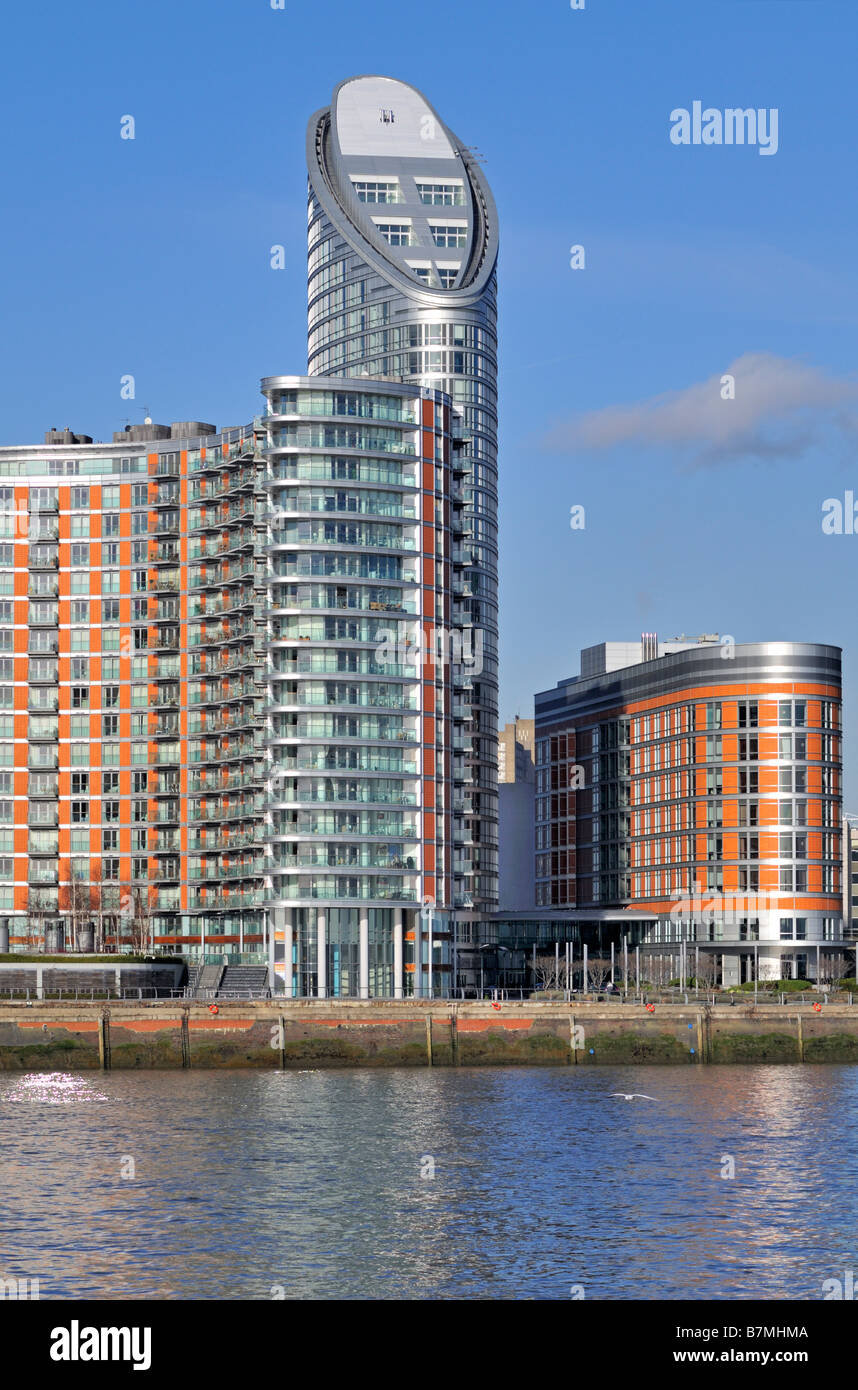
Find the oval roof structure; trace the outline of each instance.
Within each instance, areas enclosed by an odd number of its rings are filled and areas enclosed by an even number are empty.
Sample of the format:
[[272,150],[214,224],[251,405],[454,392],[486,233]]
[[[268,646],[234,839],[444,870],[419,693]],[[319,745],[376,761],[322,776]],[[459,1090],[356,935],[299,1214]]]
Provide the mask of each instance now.
[[315,114],[308,127],[308,165],[315,194],[331,220],[357,251],[390,281],[425,302],[466,292],[466,299],[483,290],[494,269],[497,253],[497,220],[491,193],[473,156],[456,138],[423,95],[408,83],[378,74],[345,79],[334,91],[331,106]]

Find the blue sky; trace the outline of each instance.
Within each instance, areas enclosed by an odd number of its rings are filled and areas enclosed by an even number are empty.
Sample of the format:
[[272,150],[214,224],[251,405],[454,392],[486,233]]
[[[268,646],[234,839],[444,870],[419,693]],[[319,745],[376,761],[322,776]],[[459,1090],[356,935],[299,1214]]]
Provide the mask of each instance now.
[[[342,77],[374,70],[417,84],[461,138],[481,150],[500,211],[502,720],[532,710],[532,693],[577,670],[578,648],[600,640],[717,631],[741,640],[821,640],[846,647],[847,733],[858,680],[854,580],[858,535],[822,535],[822,500],[858,488],[855,354],[858,289],[853,103],[858,7],[850,0],[725,0],[717,6],[655,0],[588,0],[582,12],[563,0],[411,6],[393,3],[270,6],[270,0],[45,3],[6,14],[1,99],[4,214],[0,224],[3,391],[0,395],[0,442],[36,442],[54,424],[106,438],[126,420],[202,418],[222,426],[246,421],[257,408],[260,376],[305,369],[305,125]],[[766,158],[750,147],[672,145],[670,111],[699,100],[709,107],[778,108],[779,151]],[[847,807],[858,811],[853,737],[848,739]],[[736,363],[736,401],[720,403],[719,380]],[[135,374],[137,401],[120,400],[120,376]],[[286,270],[269,268],[269,247],[286,246]],[[570,245],[585,246],[586,270],[570,270]],[[569,529],[571,505],[586,507],[586,529]],[[120,140],[120,118],[135,116],[136,140]]]

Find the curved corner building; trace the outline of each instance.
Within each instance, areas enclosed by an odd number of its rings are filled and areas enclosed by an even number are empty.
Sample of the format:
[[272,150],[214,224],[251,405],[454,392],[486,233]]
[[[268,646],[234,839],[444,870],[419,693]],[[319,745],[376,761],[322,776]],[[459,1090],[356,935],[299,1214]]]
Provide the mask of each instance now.
[[481,654],[480,662],[453,672],[456,707],[463,719],[453,758],[453,798],[447,814],[455,850],[452,886],[442,906],[456,908],[458,920],[493,909],[497,899],[497,401],[496,270],[499,226],[491,193],[475,159],[417,90],[403,82],[380,76],[360,76],[339,84],[330,105],[313,115],[308,128],[308,371],[311,376],[382,378],[449,395],[454,411],[452,475],[451,526],[445,527],[446,500],[423,489],[419,548],[433,607],[420,606],[425,641],[444,641]]
[[624,916],[641,924],[641,944],[654,949],[683,941],[719,956],[727,985],[753,978],[755,957],[761,978],[806,977],[816,951],[841,949],[842,688],[840,648],[810,642],[763,642],[726,646],[715,639],[659,644],[654,635],[638,644],[606,643],[582,652],[582,674],[536,696],[536,903],[571,907],[621,924]]

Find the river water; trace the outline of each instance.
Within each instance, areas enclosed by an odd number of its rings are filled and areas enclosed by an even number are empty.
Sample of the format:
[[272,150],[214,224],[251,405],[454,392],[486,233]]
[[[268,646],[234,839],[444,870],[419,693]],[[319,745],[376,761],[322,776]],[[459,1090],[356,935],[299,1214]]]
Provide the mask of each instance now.
[[[745,1298],[820,1300],[823,1282],[858,1268],[858,1066],[759,1066],[259,1072],[0,1073],[0,1277],[39,1278],[41,1298],[289,1299],[660,1299]],[[616,1091],[647,1093],[653,1100],[613,1100]]]

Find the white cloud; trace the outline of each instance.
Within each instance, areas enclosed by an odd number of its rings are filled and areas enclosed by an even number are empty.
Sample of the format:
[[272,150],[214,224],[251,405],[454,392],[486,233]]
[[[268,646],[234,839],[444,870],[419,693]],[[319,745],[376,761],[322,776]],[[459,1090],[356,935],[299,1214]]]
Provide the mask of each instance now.
[[[629,446],[665,448],[682,453],[698,463],[708,464],[748,457],[794,457],[806,451],[830,426],[843,432],[858,430],[858,378],[841,377],[794,359],[785,359],[769,353],[748,353],[736,359],[721,372],[700,383],[632,405],[616,405],[578,415],[557,425],[543,441],[548,449],[559,451],[599,451]],[[722,399],[722,376],[735,378],[735,398]]]

